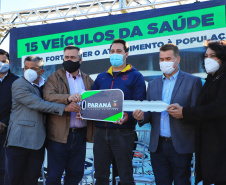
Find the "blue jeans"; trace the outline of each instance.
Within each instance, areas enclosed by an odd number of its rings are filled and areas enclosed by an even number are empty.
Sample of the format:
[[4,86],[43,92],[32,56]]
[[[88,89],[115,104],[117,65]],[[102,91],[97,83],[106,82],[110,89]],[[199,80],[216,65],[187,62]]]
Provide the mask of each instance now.
[[120,179],[121,185],[134,185],[133,172],[132,163],[132,159],[134,143],[134,130],[130,129],[116,129],[100,128],[96,128],[96,131],[94,139],[94,163],[95,171],[96,185],[109,185],[110,166],[114,157],[118,171]]
[[6,136],[6,132],[4,132],[0,134],[0,185],[3,185],[4,183],[5,167],[5,149],[4,144]]
[[76,132],[69,132],[67,143],[61,143],[50,140],[47,140],[48,168],[48,170],[47,185],[61,185],[61,179],[64,171],[65,171],[65,175],[64,179],[65,181],[64,185],[76,185],[80,182],[82,178],[84,173],[84,169],[86,150],[86,129]]
[[173,180],[174,181],[174,185],[191,185],[190,179],[191,175],[191,164],[192,154],[178,154],[175,150],[171,139],[166,141],[160,139],[159,142],[158,148],[156,152],[151,152],[151,162],[155,178],[156,184],[157,185],[172,185]]

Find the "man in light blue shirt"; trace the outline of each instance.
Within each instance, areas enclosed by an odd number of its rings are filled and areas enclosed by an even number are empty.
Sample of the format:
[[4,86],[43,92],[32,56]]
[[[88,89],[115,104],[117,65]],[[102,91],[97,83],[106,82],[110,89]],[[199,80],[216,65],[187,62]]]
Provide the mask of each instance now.
[[[141,110],[137,110],[133,112],[134,118],[138,120],[141,127],[145,123],[150,123],[152,127],[151,131],[149,148],[151,152],[151,161],[153,170],[155,177],[156,185],[172,185],[173,181],[175,185],[190,185],[191,168],[190,170],[192,154],[194,151],[194,139],[195,131],[194,124],[190,122],[188,123],[183,121],[183,119],[178,119],[174,118],[164,111],[162,113],[150,112],[145,113]],[[194,106],[198,94],[202,86],[201,79],[179,70],[178,66],[180,62],[179,50],[177,46],[173,44],[166,44],[160,48],[159,62],[160,68],[163,73],[163,75],[150,82],[149,81],[147,92],[147,100],[161,100],[169,104],[176,103],[183,104],[183,106]]]
[[[179,71],[177,69],[177,72],[173,75],[168,78],[164,75],[162,76],[163,84],[162,97],[162,101],[168,104],[170,104],[172,94],[178,75]],[[167,137],[171,137],[169,118],[169,115],[166,111],[166,110],[161,113],[160,128],[160,136]]]

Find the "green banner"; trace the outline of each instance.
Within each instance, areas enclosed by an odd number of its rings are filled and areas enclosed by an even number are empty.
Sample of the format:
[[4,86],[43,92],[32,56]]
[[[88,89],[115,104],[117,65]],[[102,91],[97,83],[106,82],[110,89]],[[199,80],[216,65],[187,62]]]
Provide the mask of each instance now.
[[78,46],[82,48],[103,45],[110,44],[116,38],[121,38],[127,41],[132,41],[145,39],[150,38],[154,38],[173,35],[181,34],[206,30],[221,28],[225,27],[225,5],[224,5],[214,7],[196,10],[179,13],[156,17],[121,23],[79,30],[55,34],[36,37],[21,39],[17,41],[18,54],[18,58],[21,58],[23,56],[43,53],[61,51],[67,45],[73,44]]

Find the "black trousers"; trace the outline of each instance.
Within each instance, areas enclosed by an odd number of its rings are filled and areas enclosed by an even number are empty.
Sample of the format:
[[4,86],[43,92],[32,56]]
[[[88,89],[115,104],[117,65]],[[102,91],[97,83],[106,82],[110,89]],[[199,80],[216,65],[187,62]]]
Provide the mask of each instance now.
[[15,147],[9,146],[11,147],[6,147],[6,166],[5,181],[4,185],[37,185],[38,183],[38,178],[39,178],[42,165],[44,159],[44,155],[45,149],[44,147],[38,150],[34,150],[17,147]]
[[4,144],[6,136],[6,131],[0,134],[0,185],[3,185],[4,183],[5,167],[5,149]]
[[130,129],[115,129],[101,128],[97,128],[94,139],[94,161],[95,171],[96,185],[109,185],[110,167],[114,156],[120,179],[121,185],[134,185],[133,175],[132,160],[132,156],[134,144],[134,130]]
[[192,154],[178,154],[175,150],[173,145],[172,140],[161,140],[160,138],[157,151],[155,153],[151,152],[151,162],[155,178],[156,185],[172,185],[172,182],[174,182],[174,185],[191,185],[190,179],[191,173],[191,164]]
[[[112,185],[116,185],[116,182],[115,177],[119,176],[118,170],[116,164],[115,160],[113,157],[112,166],[112,173],[113,171],[112,178]],[[136,131],[134,131],[134,141],[138,141],[138,137]],[[133,150],[136,150],[137,143],[134,143],[134,147]],[[120,181],[118,184],[121,185]],[[133,154],[134,156],[134,153]]]

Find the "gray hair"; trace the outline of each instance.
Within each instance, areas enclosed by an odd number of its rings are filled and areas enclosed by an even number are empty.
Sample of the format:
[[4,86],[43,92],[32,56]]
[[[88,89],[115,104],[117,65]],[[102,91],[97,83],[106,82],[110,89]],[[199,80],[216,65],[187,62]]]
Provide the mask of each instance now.
[[44,63],[43,59],[37,56],[27,56],[24,61],[24,65],[26,61],[36,62],[40,68],[43,68]]
[[82,49],[76,46],[72,45],[69,45],[64,48],[64,53],[66,50],[70,50],[74,49],[78,50],[79,61],[80,60],[82,59]]

